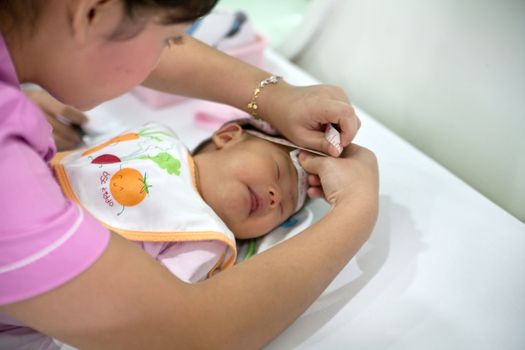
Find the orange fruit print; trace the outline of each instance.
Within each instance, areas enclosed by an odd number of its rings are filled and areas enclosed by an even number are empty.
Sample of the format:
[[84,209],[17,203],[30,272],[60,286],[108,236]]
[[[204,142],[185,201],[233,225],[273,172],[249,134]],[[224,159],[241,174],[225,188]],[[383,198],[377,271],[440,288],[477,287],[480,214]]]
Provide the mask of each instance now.
[[113,175],[110,180],[110,190],[113,197],[117,202],[124,206],[133,206],[138,204],[143,201],[147,194],[149,194],[149,186],[146,181],[146,174],[142,175],[139,171],[133,168],[122,168]]

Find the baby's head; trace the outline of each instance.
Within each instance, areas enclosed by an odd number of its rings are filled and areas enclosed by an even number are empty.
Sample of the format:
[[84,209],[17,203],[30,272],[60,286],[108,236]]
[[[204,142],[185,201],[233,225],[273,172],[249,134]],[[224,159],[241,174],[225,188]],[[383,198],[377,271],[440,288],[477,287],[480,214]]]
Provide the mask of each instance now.
[[197,170],[197,184],[203,198],[232,231],[237,238],[246,239],[264,235],[283,222],[301,207],[305,199],[305,175],[302,170],[298,171],[290,153],[293,148],[275,143],[252,135],[237,123],[229,123],[217,130],[209,141],[202,144],[194,151],[194,159]]

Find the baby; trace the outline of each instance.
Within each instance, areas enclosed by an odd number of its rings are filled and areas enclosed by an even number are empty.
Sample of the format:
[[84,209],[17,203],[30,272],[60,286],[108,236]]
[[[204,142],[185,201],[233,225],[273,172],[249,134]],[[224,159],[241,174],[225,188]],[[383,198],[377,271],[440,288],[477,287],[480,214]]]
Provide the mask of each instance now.
[[197,282],[233,265],[237,255],[235,238],[244,239],[262,236],[282,223],[301,208],[306,198],[307,176],[297,160],[297,150],[285,140],[267,134],[269,126],[252,119],[244,119],[225,124],[191,154],[177,137],[166,126],[150,124],[118,136],[92,148],[59,154],[51,163],[65,194],[83,207],[109,229],[137,243],[181,279],[188,282]]

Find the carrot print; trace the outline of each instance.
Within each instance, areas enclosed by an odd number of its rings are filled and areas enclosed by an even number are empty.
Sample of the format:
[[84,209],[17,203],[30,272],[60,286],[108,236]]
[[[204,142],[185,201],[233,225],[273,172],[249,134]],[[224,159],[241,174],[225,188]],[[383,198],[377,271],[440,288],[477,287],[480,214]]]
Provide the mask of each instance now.
[[87,150],[82,153],[82,156],[86,156],[98,151],[108,146],[116,143],[138,139],[141,136],[137,133],[126,133],[112,138],[107,141],[103,143],[93,147]]
[[135,140],[141,137],[147,137],[159,141],[163,140],[156,135],[175,136],[163,131],[149,131],[152,129],[143,129],[136,133],[134,132],[127,133],[114,137],[103,143],[93,147],[83,152],[80,156],[86,156],[96,152],[108,146],[121,142]]
[[150,185],[147,184],[147,179],[146,174],[142,175],[139,171],[133,168],[122,168],[111,177],[110,182],[110,190],[113,197],[118,203],[124,206],[133,206],[138,204],[143,201],[147,194],[149,194],[149,189]]
[[145,155],[134,158],[127,156],[121,158],[115,155],[111,154],[103,154],[96,157],[91,160],[91,163],[101,165],[118,163],[135,159],[146,160],[150,160],[154,162],[162,169],[166,170],[168,174],[172,175],[174,174],[178,176],[180,175],[180,161],[167,152],[162,152],[155,155],[156,156]]

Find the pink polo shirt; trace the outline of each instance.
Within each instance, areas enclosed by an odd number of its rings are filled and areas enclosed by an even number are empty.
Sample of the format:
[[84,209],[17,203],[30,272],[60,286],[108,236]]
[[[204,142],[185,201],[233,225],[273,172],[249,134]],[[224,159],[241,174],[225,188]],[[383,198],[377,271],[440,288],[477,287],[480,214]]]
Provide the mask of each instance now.
[[14,66],[2,36],[0,35],[0,245],[0,305],[20,301],[40,294],[53,289],[70,280],[81,273],[97,260],[108,244],[109,232],[80,207],[64,197],[47,163],[55,153],[55,146],[52,137],[52,129],[41,112],[25,95],[20,89]]

